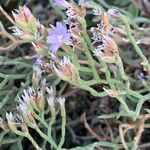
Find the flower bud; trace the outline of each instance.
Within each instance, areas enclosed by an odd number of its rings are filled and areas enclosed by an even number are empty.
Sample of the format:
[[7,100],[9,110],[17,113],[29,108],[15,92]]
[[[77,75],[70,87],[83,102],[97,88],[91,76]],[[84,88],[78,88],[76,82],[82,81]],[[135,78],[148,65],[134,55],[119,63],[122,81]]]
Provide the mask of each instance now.
[[102,9],[98,7],[94,9],[93,12],[94,15],[102,15]]
[[23,123],[24,122],[28,125],[33,125],[31,124],[36,125],[35,119],[33,117],[30,110],[29,109],[26,103],[24,102],[22,102],[22,104],[21,102],[17,108],[19,111],[23,119]]
[[20,125],[21,129],[24,133],[28,133],[29,131],[27,125],[25,123],[21,123]]
[[95,48],[94,54],[95,56],[100,57],[100,59],[108,63],[114,63],[116,60],[116,53],[118,53],[118,48],[116,42],[111,38],[107,36],[103,35],[102,38],[102,40],[103,44],[98,46],[96,50]]
[[27,125],[25,124],[21,115],[17,114],[17,119],[19,123],[20,121],[20,127],[24,133],[28,133],[29,131]]
[[108,89],[107,89],[103,87],[104,91],[111,97],[114,97],[115,98],[119,96],[119,91]]
[[20,5],[19,10],[14,10],[16,11],[12,12],[14,19],[18,26],[22,29],[30,28],[33,32],[34,31],[36,30],[35,26],[36,28],[36,20],[35,18],[29,9],[25,6],[21,7]]
[[37,105],[37,106],[42,112],[44,109],[45,105],[45,101],[44,96],[42,91],[38,91],[36,95],[36,97],[35,101]]
[[57,97],[58,104],[59,102],[60,107],[64,107],[65,103],[65,98],[59,97],[58,99]]
[[15,121],[15,119],[12,113],[10,112],[11,113],[6,113],[6,117],[8,124],[9,129],[13,132],[17,131],[17,128],[15,124],[16,124]]
[[62,120],[66,120],[66,115],[65,102],[65,98],[63,98],[59,97],[58,99],[57,97],[57,100],[60,106],[61,114]]
[[48,99],[47,97],[47,101],[50,108],[53,109],[55,106],[54,98],[53,97],[49,97]]
[[48,106],[49,104],[51,114],[51,118],[56,118],[56,114],[55,105],[54,97],[49,97],[48,99],[47,97]]
[[14,10],[16,11],[12,12],[14,19],[16,23],[15,26],[12,27],[13,33],[14,31],[14,35],[18,36],[21,39],[28,41],[33,41],[37,38],[41,37],[41,35],[46,34],[46,29],[43,25],[42,26],[39,22],[33,15],[29,9],[25,6],[21,7],[20,5],[19,10]]
[[20,29],[16,26],[15,25],[12,29],[13,33],[13,35],[17,36],[21,39],[23,40],[30,41],[34,40],[34,35],[29,31],[22,30]]
[[78,79],[79,79],[79,75],[77,70],[75,66],[73,66],[75,65],[71,63],[69,58],[65,57],[64,56],[63,60],[60,61],[57,67],[54,65],[53,66],[54,69],[57,75],[64,80],[69,81],[74,81],[75,84]]

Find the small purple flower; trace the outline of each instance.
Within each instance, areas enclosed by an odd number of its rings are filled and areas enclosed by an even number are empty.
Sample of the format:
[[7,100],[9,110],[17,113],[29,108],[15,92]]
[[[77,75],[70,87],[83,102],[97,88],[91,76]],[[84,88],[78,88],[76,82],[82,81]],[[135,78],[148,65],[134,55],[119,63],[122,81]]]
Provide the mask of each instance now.
[[55,5],[66,7],[66,8],[70,6],[70,4],[65,0],[54,0]]
[[137,76],[139,80],[145,80],[145,76],[143,72],[142,72]]
[[71,42],[70,36],[72,35],[68,32],[68,31],[66,26],[60,22],[57,22],[56,24],[56,28],[55,26],[52,31],[50,31],[48,36],[47,39],[47,43],[50,44],[50,51],[54,53],[56,53],[59,48],[60,47],[64,44],[70,44]]

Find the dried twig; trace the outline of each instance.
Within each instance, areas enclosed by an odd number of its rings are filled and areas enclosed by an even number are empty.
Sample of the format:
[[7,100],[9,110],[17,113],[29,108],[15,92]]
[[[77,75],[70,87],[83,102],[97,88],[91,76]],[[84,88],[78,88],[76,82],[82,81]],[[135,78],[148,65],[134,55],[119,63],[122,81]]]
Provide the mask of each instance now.
[[133,124],[132,125],[128,124],[122,124],[119,126],[119,130],[121,141],[125,149],[128,150],[128,147],[126,142],[124,138],[124,137],[127,131],[128,131],[132,129],[136,129],[137,132],[135,137],[134,138],[133,144],[134,143],[136,145],[138,145],[140,141],[140,139],[145,127],[145,121],[150,118],[150,114],[145,114],[147,115],[143,115],[139,116],[137,121]]
[[18,45],[29,42],[25,40],[15,39],[15,37],[7,32],[2,23],[0,21],[0,35],[3,37],[9,38],[11,40],[5,44],[1,46],[0,45],[0,50],[3,51],[11,51],[15,49]]
[[1,5],[0,6],[0,10],[7,19],[13,24],[15,24],[14,20],[9,16],[7,12],[3,9]]
[[91,134],[94,138],[100,141],[103,139],[95,133],[91,128],[88,123],[86,117],[86,113],[83,113],[82,117],[85,127]]

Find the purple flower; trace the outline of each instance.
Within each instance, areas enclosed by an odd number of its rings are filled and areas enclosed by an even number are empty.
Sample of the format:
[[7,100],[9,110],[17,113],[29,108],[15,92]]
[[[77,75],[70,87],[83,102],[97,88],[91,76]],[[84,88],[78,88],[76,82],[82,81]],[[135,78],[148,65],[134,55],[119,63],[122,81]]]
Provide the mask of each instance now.
[[70,4],[65,0],[54,0],[55,5],[66,7],[66,8],[70,6]]
[[50,31],[48,36],[47,39],[47,43],[50,44],[50,51],[54,53],[56,53],[59,48],[60,47],[64,44],[70,44],[71,40],[70,37],[71,35],[68,31],[66,26],[60,22],[58,22],[56,23],[56,27],[54,27],[52,31]]
[[139,80],[145,80],[145,76],[143,72],[142,72],[137,76]]

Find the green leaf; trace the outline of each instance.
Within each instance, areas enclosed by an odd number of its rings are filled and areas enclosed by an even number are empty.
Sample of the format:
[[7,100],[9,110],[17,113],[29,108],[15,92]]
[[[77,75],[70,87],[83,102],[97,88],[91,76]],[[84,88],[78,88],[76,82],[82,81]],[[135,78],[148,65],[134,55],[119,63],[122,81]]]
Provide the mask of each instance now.
[[128,12],[135,18],[138,16],[139,12],[138,8],[133,4],[130,4],[128,7]]

